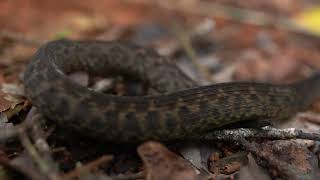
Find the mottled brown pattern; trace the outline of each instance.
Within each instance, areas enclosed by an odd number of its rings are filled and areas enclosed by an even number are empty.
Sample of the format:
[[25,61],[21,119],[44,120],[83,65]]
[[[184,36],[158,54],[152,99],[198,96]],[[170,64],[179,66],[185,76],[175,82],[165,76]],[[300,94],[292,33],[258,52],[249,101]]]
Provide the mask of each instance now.
[[[77,41],[62,40],[50,42],[42,46],[34,56],[25,73],[24,83],[27,96],[38,109],[49,119],[60,125],[98,139],[114,141],[140,141],[151,139],[166,141],[186,139],[203,134],[215,128],[241,121],[252,120],[258,121],[268,119],[277,120],[287,118],[294,113],[307,107],[312,101],[320,95],[320,75],[315,75],[305,80],[289,85],[275,85],[259,83],[226,83],[196,87],[196,83],[179,70],[174,63],[164,57],[160,56],[152,50],[127,43],[94,41]],[[133,97],[122,97],[95,92],[79,85],[69,79],[67,73],[83,70],[95,75],[103,76],[116,74],[120,74],[147,82],[160,95]]]

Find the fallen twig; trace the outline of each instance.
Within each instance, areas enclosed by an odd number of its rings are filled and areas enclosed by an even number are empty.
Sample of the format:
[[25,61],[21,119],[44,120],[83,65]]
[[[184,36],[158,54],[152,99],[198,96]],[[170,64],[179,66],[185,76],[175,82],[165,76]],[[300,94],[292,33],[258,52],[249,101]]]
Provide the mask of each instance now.
[[31,170],[22,165],[15,163],[9,159],[6,158],[2,156],[0,158],[0,165],[2,166],[18,172],[22,174],[30,179],[35,180],[42,180],[42,175],[36,171]]
[[[53,180],[57,180],[61,179],[57,168],[50,155],[49,148],[49,147],[40,134],[42,133],[42,131],[39,127],[39,123],[38,121],[40,117],[41,119],[41,115],[37,113],[35,108],[32,108],[29,112],[26,118],[24,123],[31,125],[32,123],[33,133],[34,139],[36,143],[36,146],[33,145],[29,136],[25,130],[26,128],[23,129],[16,132],[20,140],[22,145],[35,163],[38,167],[42,174],[49,178],[47,179]],[[46,144],[47,148],[44,148]],[[27,126],[30,127],[32,126]],[[38,142],[43,142],[41,143]],[[40,148],[40,153],[39,151]]]
[[21,132],[20,134],[19,132],[19,137],[22,144],[30,156],[37,165],[39,168],[39,170],[51,180],[58,180],[62,179],[58,176],[53,175],[52,171],[50,167],[51,167],[47,162],[47,161],[43,159],[37,150],[33,145],[27,134],[25,132]]
[[103,156],[83,166],[79,167],[72,171],[64,175],[63,178],[65,180],[74,179],[72,178],[78,177],[89,172],[91,170],[95,168],[104,163],[111,161],[114,158],[111,156]]
[[46,138],[42,129],[40,125],[40,120],[44,118],[42,115],[35,110],[34,111],[35,107],[34,107],[31,109],[33,114],[29,113],[27,119],[26,117],[26,121],[31,120],[29,119],[33,118],[37,120],[33,123],[31,136],[32,136],[33,141],[35,142],[34,145],[37,149],[40,155],[45,161],[50,170],[49,169],[48,174],[46,174],[49,178],[50,179],[57,179],[60,175],[59,176],[60,173],[58,167],[58,166],[54,161],[51,155],[51,151],[47,142],[46,143]]
[[190,59],[192,63],[197,69],[198,71],[204,78],[209,79],[210,76],[209,75],[208,69],[205,68],[200,65],[197,60],[197,56],[195,51],[193,47],[192,48],[191,38],[190,36],[177,21],[174,21],[172,24],[173,29],[177,38],[185,52]]
[[204,139],[209,140],[236,140],[246,138],[261,138],[282,140],[289,139],[302,139],[320,141],[320,134],[314,133],[308,133],[301,130],[298,130],[294,128],[283,129],[279,129],[271,127],[263,127],[265,128],[258,129],[244,128],[219,130],[211,132],[201,137]]

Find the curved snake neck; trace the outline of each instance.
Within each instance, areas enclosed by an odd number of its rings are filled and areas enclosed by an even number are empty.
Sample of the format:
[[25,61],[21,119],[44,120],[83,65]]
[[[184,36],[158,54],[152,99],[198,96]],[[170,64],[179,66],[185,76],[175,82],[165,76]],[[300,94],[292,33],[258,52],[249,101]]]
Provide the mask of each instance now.
[[[268,119],[284,119],[305,108],[316,98],[320,96],[320,75],[315,75],[305,80],[289,85],[276,85],[260,83],[226,83],[196,87],[196,83],[184,74],[176,65],[166,58],[159,55],[153,50],[126,43],[95,41],[78,41],[60,40],[47,43],[41,47],[33,57],[25,72],[24,81],[26,95],[39,110],[49,119],[60,125],[95,138],[112,141],[140,141],[151,139],[166,141],[186,139],[205,133],[215,128],[238,122],[252,120],[258,121]],[[123,97],[100,93],[92,91],[73,82],[66,74],[82,70],[94,75],[102,76],[119,74],[137,78],[148,83],[153,89],[162,94],[151,96]]]

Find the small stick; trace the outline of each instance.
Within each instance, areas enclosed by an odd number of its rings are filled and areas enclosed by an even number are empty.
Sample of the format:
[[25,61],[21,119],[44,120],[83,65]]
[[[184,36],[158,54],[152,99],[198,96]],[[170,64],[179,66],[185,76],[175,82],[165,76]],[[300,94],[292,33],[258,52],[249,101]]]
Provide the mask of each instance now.
[[37,171],[31,170],[22,165],[16,164],[18,163],[13,163],[11,160],[6,157],[2,155],[1,154],[0,161],[0,165],[16,171],[22,174],[30,179],[35,180],[40,180],[44,179],[42,178],[43,176]]
[[65,180],[69,180],[89,172],[91,170],[95,168],[104,163],[111,161],[114,158],[111,156],[107,156],[105,155],[81,167],[79,167],[72,171],[64,175],[63,178]]
[[31,141],[28,136],[25,132],[21,132],[20,134],[19,132],[19,136],[21,143],[24,147],[30,156],[38,166],[41,172],[45,175],[51,180],[60,180],[60,177],[56,176],[48,176],[52,174],[50,171],[51,171],[50,165],[41,157],[37,150],[33,145],[31,142]]
[[33,123],[31,135],[33,140],[35,143],[34,145],[37,149],[42,158],[45,160],[50,170],[47,175],[51,179],[55,179],[61,175],[59,175],[60,173],[58,167],[58,166],[53,159],[51,155],[51,151],[49,146],[47,142],[46,143],[46,138],[44,134],[44,132],[40,125],[40,119],[44,118],[41,114],[37,112],[35,107],[31,108],[32,114],[31,113],[27,114],[30,116],[27,116],[26,121],[27,121],[32,118],[36,119],[34,123]]
[[309,133],[293,128],[283,129],[279,129],[271,127],[263,127],[265,128],[258,129],[244,128],[219,130],[211,132],[201,137],[207,140],[236,140],[246,138],[261,138],[282,140],[289,139],[302,139],[320,141],[320,134],[314,133]]
[[[40,150],[42,152],[39,152],[36,146],[38,146],[39,148],[39,143],[34,146],[31,141],[31,140],[25,130],[21,131],[18,131],[18,136],[23,146],[32,159],[38,166],[43,175],[47,176],[49,180],[59,180],[61,179],[57,168],[50,155],[51,155],[49,151],[49,147],[43,139],[41,135],[42,131],[40,128],[38,120],[42,116],[36,112],[36,108],[33,107],[29,112],[25,120],[25,123],[30,124],[32,123],[33,131],[33,135],[36,142],[39,142],[39,139],[43,140],[47,146],[47,148],[43,148],[43,142],[41,147],[40,145]],[[36,134],[35,131],[39,131]]]

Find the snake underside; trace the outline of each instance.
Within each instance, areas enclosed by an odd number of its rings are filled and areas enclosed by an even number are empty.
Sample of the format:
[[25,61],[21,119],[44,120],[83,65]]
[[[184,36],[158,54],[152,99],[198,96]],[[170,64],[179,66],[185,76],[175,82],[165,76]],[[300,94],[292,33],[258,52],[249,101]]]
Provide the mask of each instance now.
[[[287,118],[297,112],[304,109],[316,98],[320,95],[320,75],[315,75],[305,80],[290,85],[276,85],[261,83],[238,82],[217,84],[208,86],[199,86],[182,72],[176,65],[166,58],[159,55],[151,49],[141,47],[128,43],[96,41],[78,41],[60,40],[47,43],[41,47],[33,57],[31,62],[25,71],[24,80],[26,95],[42,114],[59,125],[95,138],[110,141],[126,142],[139,141],[150,139],[165,141],[182,140],[206,133],[215,128],[238,122],[252,120],[256,121],[268,119],[277,120]],[[102,76],[118,74],[139,79],[149,84],[159,95],[141,96],[117,96],[93,91],[72,81],[67,75],[75,71],[84,71],[96,76]]]

